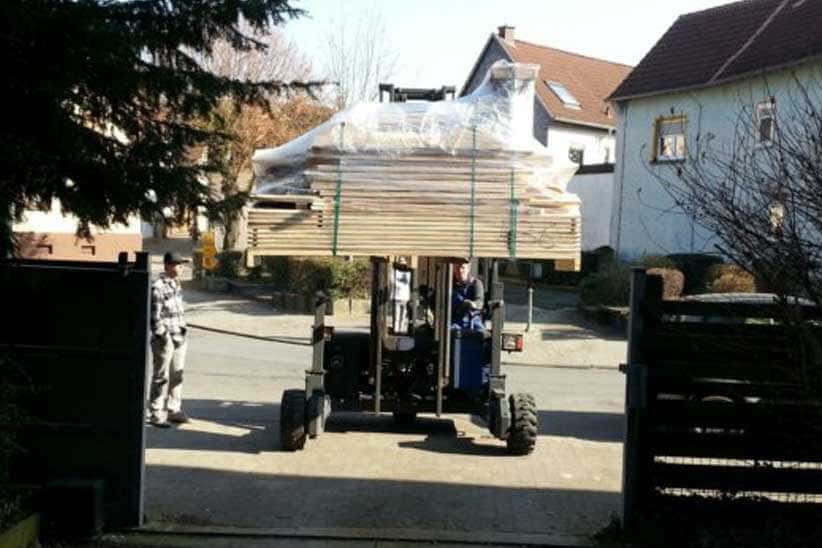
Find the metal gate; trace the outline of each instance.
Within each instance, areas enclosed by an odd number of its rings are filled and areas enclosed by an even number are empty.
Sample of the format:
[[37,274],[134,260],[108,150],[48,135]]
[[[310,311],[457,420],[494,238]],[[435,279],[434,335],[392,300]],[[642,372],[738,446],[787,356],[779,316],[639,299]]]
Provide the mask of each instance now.
[[147,253],[138,253],[135,263],[128,263],[124,253],[118,263],[17,260],[0,260],[0,299],[6,320],[0,332],[0,355],[18,366],[29,380],[32,388],[24,407],[32,419],[21,425],[20,443],[24,451],[12,464],[13,482],[45,486],[62,481],[88,481],[102,486],[102,508],[106,528],[141,526],[143,514],[144,411],[148,350],[147,345],[150,274]]

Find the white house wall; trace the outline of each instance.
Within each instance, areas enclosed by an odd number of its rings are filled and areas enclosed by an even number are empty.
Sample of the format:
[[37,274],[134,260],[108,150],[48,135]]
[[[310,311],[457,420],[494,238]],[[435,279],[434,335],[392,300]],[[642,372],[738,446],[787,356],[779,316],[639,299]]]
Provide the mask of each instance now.
[[[675,207],[670,197],[653,174],[667,174],[667,180],[676,180],[672,170],[676,164],[655,164],[651,162],[653,152],[654,126],[657,117],[685,114],[687,118],[686,138],[689,154],[695,154],[697,144],[696,136],[701,134],[701,147],[708,141],[712,147],[730,147],[733,142],[738,119],[743,105],[751,110],[758,103],[772,97],[776,99],[777,124],[783,122],[779,115],[798,90],[797,81],[819,91],[822,84],[822,63],[818,63],[780,70],[767,75],[704,89],[631,100],[620,104],[616,149],[615,191],[613,198],[613,217],[611,231],[611,246],[623,257],[636,258],[644,254],[663,254],[679,252],[716,252],[716,237],[693,223],[689,217]],[[750,119],[750,131],[755,132],[755,121]]]
[[[18,232],[59,233],[75,233],[78,227],[78,220],[75,216],[63,214],[59,200],[54,200],[49,211],[30,210],[25,212],[23,219],[19,222],[13,224],[13,231]],[[114,224],[103,230],[92,226],[92,233],[129,234],[141,234],[141,222],[139,216],[131,216],[127,224]]]
[[607,131],[590,129],[578,126],[570,126],[554,124],[547,130],[547,147],[553,156],[560,158],[568,158],[570,147],[580,147],[584,149],[583,163],[587,165],[594,164],[610,163],[614,161],[614,155],[615,139]]
[[610,244],[610,235],[613,189],[613,173],[603,173],[599,174],[589,174],[575,175],[568,184],[568,191],[579,196],[581,203],[582,235],[582,251],[589,251]]

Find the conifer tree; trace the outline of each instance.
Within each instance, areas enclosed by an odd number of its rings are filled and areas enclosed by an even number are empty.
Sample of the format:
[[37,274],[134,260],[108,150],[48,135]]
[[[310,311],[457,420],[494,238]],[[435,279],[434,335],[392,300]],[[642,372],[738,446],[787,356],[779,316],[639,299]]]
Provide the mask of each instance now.
[[138,213],[149,217],[166,207],[214,206],[201,180],[218,165],[198,165],[188,153],[193,145],[229,139],[227,134],[209,132],[196,123],[227,98],[250,104],[266,105],[266,98],[285,89],[311,87],[312,83],[246,82],[205,71],[196,60],[209,55],[215,44],[224,41],[242,52],[263,48],[264,44],[240,28],[249,28],[258,34],[303,14],[287,0],[8,0],[0,3],[0,47],[3,70],[0,86],[5,106],[0,136],[0,257],[12,251],[11,222],[27,208],[48,207],[56,197],[65,212],[74,214],[81,220],[81,232],[91,224],[104,227]]

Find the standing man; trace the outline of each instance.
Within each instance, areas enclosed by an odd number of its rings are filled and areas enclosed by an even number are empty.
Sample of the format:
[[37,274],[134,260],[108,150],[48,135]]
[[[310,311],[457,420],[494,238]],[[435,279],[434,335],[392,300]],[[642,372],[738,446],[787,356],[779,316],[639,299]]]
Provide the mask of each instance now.
[[408,332],[408,303],[410,298],[411,273],[408,267],[405,257],[399,257],[393,266],[393,272],[391,292],[393,307],[393,328],[394,334],[404,334]]
[[482,318],[482,312],[485,297],[483,284],[481,280],[471,275],[469,259],[462,259],[454,263],[454,283],[452,291],[452,329],[467,329],[481,332],[485,328]]
[[151,347],[153,358],[153,373],[151,382],[149,423],[156,427],[168,428],[171,423],[188,423],[189,419],[182,410],[182,391],[183,373],[186,350],[186,339],[187,329],[183,314],[183,301],[178,269],[179,264],[190,262],[177,253],[167,252],[164,256],[164,271],[152,285],[151,302]]

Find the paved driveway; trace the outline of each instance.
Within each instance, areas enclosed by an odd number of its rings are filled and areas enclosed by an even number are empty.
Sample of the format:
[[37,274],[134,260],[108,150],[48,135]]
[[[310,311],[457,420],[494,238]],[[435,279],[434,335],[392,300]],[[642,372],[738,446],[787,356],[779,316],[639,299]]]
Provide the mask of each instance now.
[[303,386],[303,371],[309,364],[310,348],[300,345],[299,329],[307,318],[285,318],[232,298],[218,302],[203,295],[191,308],[191,321],[247,330],[288,343],[245,338],[192,329],[184,398],[193,422],[175,430],[148,429],[146,512],[149,520],[191,525],[223,525],[261,529],[329,531],[394,530],[406,535],[461,534],[476,540],[509,538],[545,542],[562,537],[591,534],[607,522],[611,514],[619,511],[620,495],[623,377],[614,369],[584,369],[507,365],[510,390],[535,393],[540,409],[540,438],[535,453],[526,457],[507,457],[503,443],[491,438],[478,420],[465,416],[423,417],[413,429],[396,429],[388,417],[341,415],[332,418],[328,432],[297,453],[281,452],[278,445],[279,400],[283,389]]

